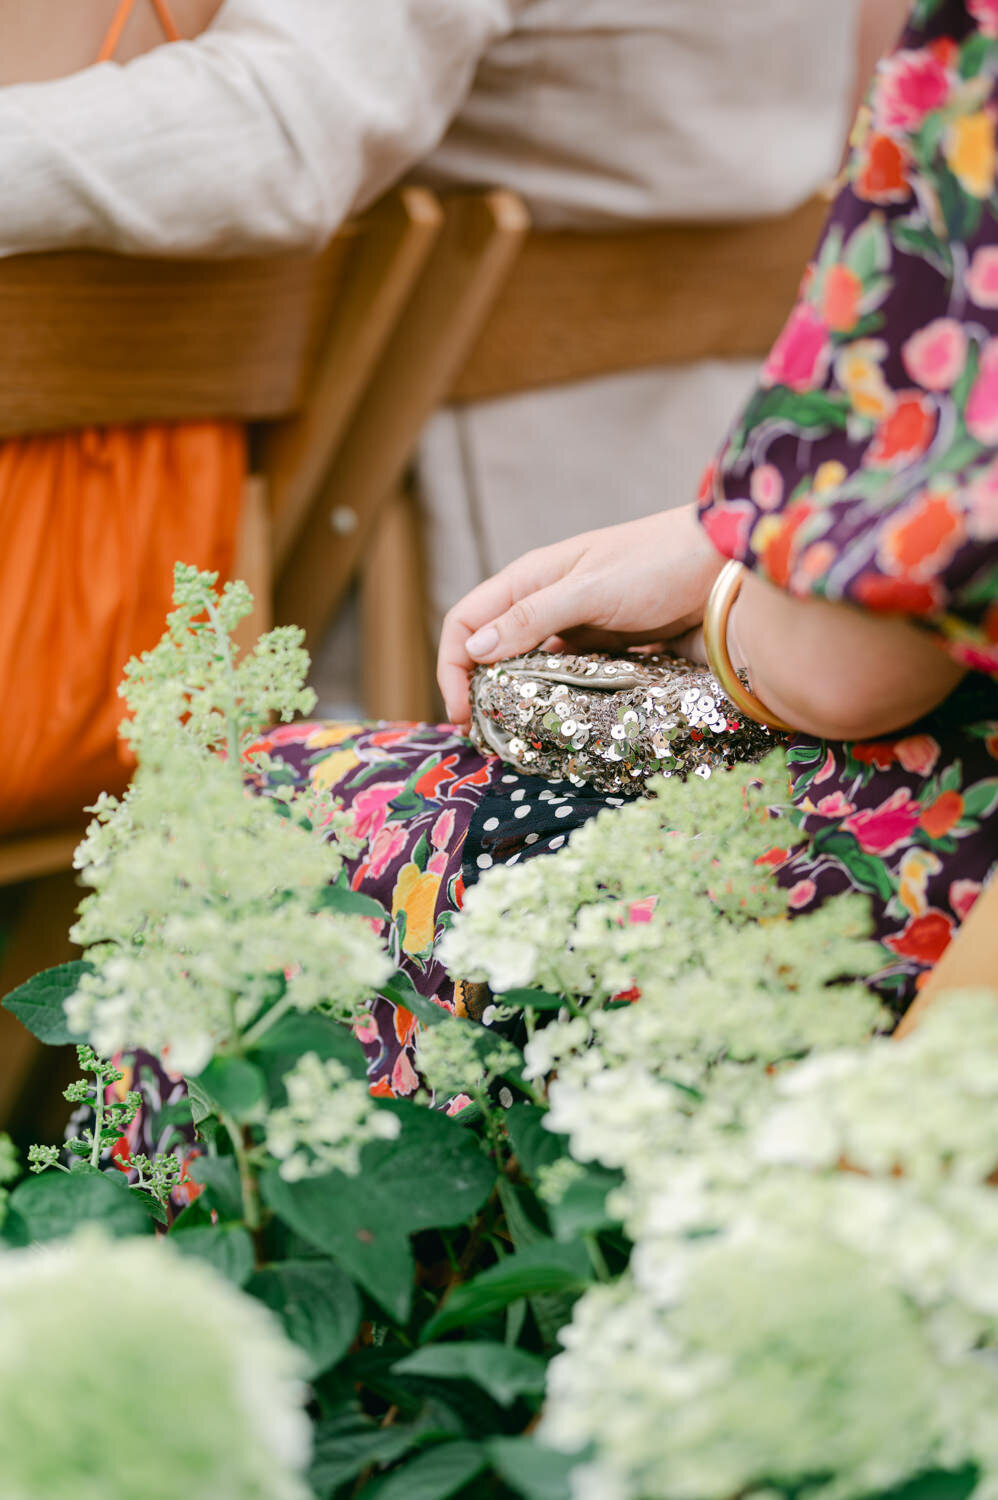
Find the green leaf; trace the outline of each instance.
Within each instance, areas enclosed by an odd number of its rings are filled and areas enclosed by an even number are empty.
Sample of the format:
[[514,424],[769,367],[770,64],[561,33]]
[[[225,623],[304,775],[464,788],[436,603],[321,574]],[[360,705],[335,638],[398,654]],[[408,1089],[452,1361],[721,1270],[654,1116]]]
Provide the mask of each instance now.
[[386,917],[386,912],[382,905],[373,898],[352,889],[345,883],[339,882],[324,887],[319,904],[320,908],[334,911],[341,914],[368,917],[384,921]]
[[482,1445],[465,1441],[455,1441],[438,1445],[412,1459],[384,1478],[365,1488],[366,1500],[448,1500],[474,1479],[488,1466],[487,1451]]
[[542,1395],[545,1385],[546,1363],[542,1358],[523,1350],[488,1341],[468,1341],[425,1346],[397,1362],[392,1368],[400,1373],[442,1379],[470,1380],[479,1385],[502,1406],[511,1406],[520,1395]]
[[984,568],[974,575],[960,590],[960,602],[965,605],[987,607],[998,597],[998,562]]
[[265,1173],[260,1188],[269,1207],[301,1236],[333,1258],[395,1318],[404,1321],[408,1316],[412,1293],[413,1265],[407,1236],[425,1229],[461,1225],[482,1206],[492,1187],[496,1173],[480,1149],[476,1138],[446,1116],[408,1102],[397,1101],[383,1105],[401,1118],[404,1128],[397,1140],[369,1143],[361,1153],[362,1171],[354,1178],[338,1171],[292,1184],[284,1181],[276,1170]]
[[567,1153],[565,1138],[544,1128],[544,1123],[549,1111],[534,1105],[520,1103],[512,1105],[505,1113],[503,1117],[513,1150],[524,1174],[530,1181],[535,1181],[541,1168],[552,1163]]
[[145,1211],[153,1221],[161,1225],[167,1225],[169,1221],[166,1209],[152,1194],[143,1189],[133,1187],[129,1190],[142,1205]]
[[285,1015],[267,1031],[253,1050],[253,1056],[265,1073],[272,1099],[278,1094],[283,1098],[282,1079],[306,1052],[315,1052],[322,1061],[334,1058],[341,1062],[353,1077],[363,1080],[367,1075],[367,1066],[362,1047],[347,1026],[327,1016],[315,1013]]
[[812,847],[816,854],[831,855],[842,863],[859,889],[876,895],[884,902],[888,901],[894,893],[894,888],[888,871],[882,859],[861,850],[857,841],[852,834],[840,828],[821,829],[813,838]]
[[353,1284],[338,1266],[325,1260],[300,1260],[277,1263],[258,1271],[249,1282],[248,1292],[274,1311],[280,1319],[289,1338],[307,1353],[309,1360],[308,1376],[313,1378],[337,1363],[347,1351],[355,1338],[361,1319],[361,1301]]
[[233,1157],[219,1157],[199,1156],[192,1161],[188,1170],[191,1178],[205,1186],[205,1192],[203,1196],[218,1213],[223,1221],[241,1220],[243,1213],[242,1193],[237,1164]]
[[309,1477],[310,1486],[323,1500],[330,1499],[342,1485],[373,1465],[390,1465],[419,1443],[419,1429],[410,1425],[381,1428],[369,1420],[356,1415],[320,1423],[316,1431],[313,1456]]
[[413,986],[407,974],[399,970],[390,980],[381,987],[380,993],[394,1003],[407,1009],[424,1025],[436,1025],[447,1019],[451,1013],[444,1007],[422,996]]
[[219,1224],[175,1230],[169,1234],[170,1245],[183,1254],[205,1261],[226,1278],[238,1286],[244,1286],[253,1272],[255,1257],[253,1242],[246,1230],[235,1225]]
[[522,1437],[497,1437],[490,1440],[486,1446],[493,1467],[503,1480],[528,1500],[571,1500],[570,1474],[579,1460],[577,1456],[568,1456],[542,1446],[532,1437]]
[[66,999],[76,991],[83,976],[92,972],[92,965],[84,960],[74,960],[40,972],[7,995],[2,1003],[36,1038],[49,1045],[62,1045],[81,1040],[80,1036],[70,1032],[66,1023],[64,1005]]
[[963,44],[960,50],[959,70],[961,78],[968,79],[979,76],[987,65],[990,57],[994,55],[995,45],[994,39],[979,32],[970,36]]
[[898,1486],[880,1494],[876,1500],[966,1500],[976,1487],[980,1477],[979,1469],[972,1465],[966,1465],[957,1471],[935,1470],[924,1473]]
[[345,1203],[340,1198],[344,1174],[335,1173],[288,1184],[275,1169],[264,1174],[260,1185],[264,1201],[279,1218],[304,1239],[333,1258],[397,1321],[405,1322],[409,1315],[415,1266],[406,1235],[386,1224],[375,1193],[367,1204],[359,1203],[353,1193]]
[[868,283],[876,273],[885,271],[890,263],[890,248],[884,218],[880,213],[871,213],[849,237],[844,254],[845,263],[863,283]]
[[25,1248],[31,1243],[31,1237],[27,1224],[20,1214],[10,1207],[8,1202],[5,1212],[0,1213],[0,1243],[10,1248]]
[[836,428],[845,429],[851,408],[848,397],[820,392],[795,392],[784,386],[775,386],[757,394],[742,420],[743,430],[750,417],[753,427],[767,420],[786,421],[804,430],[808,436],[815,436]]
[[547,1240],[516,1252],[463,1285],[456,1286],[434,1317],[429,1320],[422,1333],[421,1342],[428,1342],[454,1328],[472,1324],[497,1312],[519,1298],[551,1293],[579,1293],[590,1283],[591,1275],[585,1248],[576,1242],[568,1244]]
[[549,1219],[556,1238],[560,1241],[572,1240],[583,1234],[595,1233],[615,1226],[619,1221],[607,1212],[606,1201],[609,1192],[623,1182],[621,1173],[589,1165],[583,1174],[570,1182],[560,1199],[547,1205]]
[[896,247],[900,252],[917,256],[925,260],[939,272],[948,275],[952,270],[952,258],[948,246],[930,229],[924,226],[915,218],[899,218],[892,221],[891,236]]
[[528,988],[524,989],[513,989],[503,993],[499,998],[513,1006],[540,1011],[557,1011],[565,1005],[565,997],[538,989]]
[[266,1098],[266,1079],[261,1069],[244,1058],[220,1056],[214,1058],[195,1081],[199,1089],[213,1104],[215,1113],[224,1114],[237,1121],[243,1121],[252,1118]]
[[968,788],[963,795],[963,818],[979,819],[988,817],[998,805],[998,778],[988,778]]
[[10,1206],[23,1220],[32,1243],[59,1239],[71,1234],[83,1223],[98,1223],[107,1234],[114,1238],[151,1233],[154,1227],[143,1205],[122,1179],[116,1180],[89,1166],[84,1166],[67,1173],[55,1170],[27,1178],[11,1193]]

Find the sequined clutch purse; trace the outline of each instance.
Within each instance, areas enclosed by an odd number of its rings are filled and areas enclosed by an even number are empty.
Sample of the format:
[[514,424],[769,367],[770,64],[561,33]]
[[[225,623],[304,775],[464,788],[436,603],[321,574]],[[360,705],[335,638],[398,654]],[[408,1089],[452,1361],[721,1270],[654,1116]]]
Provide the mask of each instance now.
[[483,753],[497,755],[521,772],[588,785],[604,793],[640,792],[646,779],[656,774],[709,777],[714,769],[761,759],[783,737],[744,716],[734,707],[708,669],[675,655],[617,656],[601,653],[578,655],[538,651],[475,670],[471,682],[472,738]]

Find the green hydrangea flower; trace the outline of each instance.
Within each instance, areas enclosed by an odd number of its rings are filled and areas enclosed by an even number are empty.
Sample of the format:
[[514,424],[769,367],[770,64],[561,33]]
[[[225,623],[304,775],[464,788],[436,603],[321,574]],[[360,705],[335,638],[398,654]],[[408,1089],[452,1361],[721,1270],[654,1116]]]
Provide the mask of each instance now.
[[5,1500],[276,1500],[307,1500],[311,1493],[302,1477],[311,1450],[300,1355],[266,1310],[197,1260],[176,1255],[164,1243],[141,1239],[110,1241],[91,1235],[40,1249],[0,1254],[0,1488]]

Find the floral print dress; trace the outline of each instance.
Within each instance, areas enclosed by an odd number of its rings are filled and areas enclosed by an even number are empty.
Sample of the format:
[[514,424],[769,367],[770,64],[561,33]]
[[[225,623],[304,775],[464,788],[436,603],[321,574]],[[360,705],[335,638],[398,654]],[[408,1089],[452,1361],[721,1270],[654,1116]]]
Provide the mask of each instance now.
[[786,590],[911,618],[970,672],[946,704],[906,732],[874,743],[826,744],[797,737],[789,751],[797,804],[810,842],[792,857],[773,851],[793,907],[803,910],[845,889],[870,892],[890,958],[879,985],[898,1010],[909,1002],[920,973],[939,958],[998,859],[998,231],[996,164],[998,0],[920,0],[898,48],[881,62],[869,103],[857,120],[846,177],[793,311],[762,369],[759,386],[705,481],[700,518],[715,546]]
[[[796,804],[808,843],[767,855],[797,911],[854,889],[869,894],[886,959],[876,984],[898,1014],[911,1002],[920,976],[937,961],[998,862],[998,194],[996,187],[998,0],[917,0],[901,44],[881,63],[869,103],[858,119],[844,180],[794,309],[762,369],[759,385],[704,481],[700,521],[722,555],[739,559],[783,589],[911,618],[969,671],[959,688],[935,712],[896,735],[872,742],[826,743],[798,735],[788,750]],[[465,885],[496,861],[540,856],[563,845],[568,832],[611,800],[516,774],[495,758],[484,758],[450,726],[305,724],[276,729],[264,743],[296,773],[336,792],[370,844],[348,868],[352,885],[380,902],[386,941],[421,993],[448,1007],[480,1013],[435,959],[435,943],[460,906]],[[360,1029],[375,1093],[406,1096],[419,1086],[413,1062],[414,1016],[381,997]],[[149,1060],[137,1064],[164,1099],[171,1090]]]

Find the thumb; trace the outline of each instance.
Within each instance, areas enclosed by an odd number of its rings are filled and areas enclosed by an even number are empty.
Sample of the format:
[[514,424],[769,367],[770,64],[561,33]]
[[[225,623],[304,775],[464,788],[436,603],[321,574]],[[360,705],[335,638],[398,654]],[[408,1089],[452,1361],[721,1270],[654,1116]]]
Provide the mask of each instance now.
[[493,662],[520,655],[534,649],[551,637],[587,622],[586,592],[576,579],[562,579],[516,601],[508,610],[477,630],[465,643],[466,654],[477,662]]

